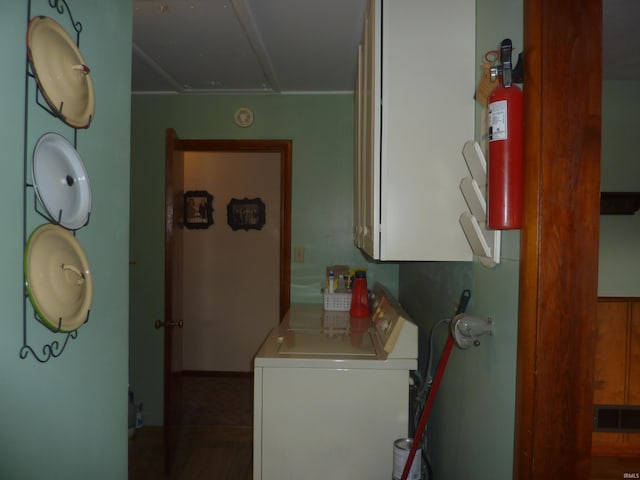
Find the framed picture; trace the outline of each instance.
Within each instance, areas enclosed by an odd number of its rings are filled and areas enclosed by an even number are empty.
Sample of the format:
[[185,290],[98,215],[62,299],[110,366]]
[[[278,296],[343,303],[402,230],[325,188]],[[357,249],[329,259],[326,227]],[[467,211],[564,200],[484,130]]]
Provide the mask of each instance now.
[[184,224],[186,228],[195,229],[205,229],[213,224],[213,196],[206,191],[187,191],[184,195]]
[[265,225],[265,205],[260,198],[247,199],[246,197],[241,200],[232,198],[227,207],[227,220],[230,227],[234,230],[244,229],[245,230],[254,229],[259,230]]

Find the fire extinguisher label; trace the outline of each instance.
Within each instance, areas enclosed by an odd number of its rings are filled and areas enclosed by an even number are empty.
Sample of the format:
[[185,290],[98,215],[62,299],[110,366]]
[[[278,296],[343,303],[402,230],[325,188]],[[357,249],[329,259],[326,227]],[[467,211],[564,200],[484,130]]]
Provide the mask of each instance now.
[[488,114],[489,120],[489,141],[504,140],[508,139],[507,122],[507,100],[499,100],[501,101],[496,101],[489,104],[489,110]]

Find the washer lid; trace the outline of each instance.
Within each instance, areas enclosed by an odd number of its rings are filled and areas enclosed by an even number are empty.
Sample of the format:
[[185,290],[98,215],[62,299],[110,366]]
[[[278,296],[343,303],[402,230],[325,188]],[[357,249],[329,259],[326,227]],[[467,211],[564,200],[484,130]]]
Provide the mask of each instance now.
[[309,355],[334,358],[355,356],[377,358],[376,350],[372,340],[370,331],[352,332],[348,330],[344,332],[328,333],[322,333],[299,331],[290,331],[285,334],[278,350],[279,355]]
[[91,307],[93,291],[92,282],[88,261],[84,251],[76,239],[70,232],[59,226],[51,224],[40,225],[30,236],[24,253],[24,265],[27,293],[32,304],[41,321],[51,330],[67,332],[75,330],[84,324],[87,319]]
[[60,24],[51,18],[44,16],[36,16],[29,23],[27,34],[27,48],[28,56],[35,78],[46,101],[55,114],[61,118],[63,122],[75,128],[88,128],[95,111],[95,97],[93,83],[86,63],[76,44]]
[[374,341],[372,337],[375,333],[370,327],[369,318],[359,318],[351,317],[348,312],[325,311],[318,305],[291,305],[282,329],[283,333],[278,340],[277,354],[283,356],[290,356],[303,355],[323,357],[342,358],[361,357],[374,358],[378,356]]
[[79,155],[72,145],[62,136],[56,133],[45,133],[39,140],[34,149],[32,163],[32,177],[35,191],[40,201],[53,221],[70,230],[76,230],[84,226],[88,221],[92,206],[92,195],[88,175],[84,165]]

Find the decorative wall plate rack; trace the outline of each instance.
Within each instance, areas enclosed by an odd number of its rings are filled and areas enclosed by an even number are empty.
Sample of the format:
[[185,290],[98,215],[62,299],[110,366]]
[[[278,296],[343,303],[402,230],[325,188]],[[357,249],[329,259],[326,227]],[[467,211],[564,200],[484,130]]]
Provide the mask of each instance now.
[[[62,261],[59,277],[89,293],[89,297],[82,304],[82,310],[71,321],[63,319],[62,314],[43,317],[42,305],[37,304],[34,290],[35,276],[42,274],[43,279],[49,274],[28,264],[29,222],[28,209],[32,206],[34,212],[52,225],[48,228],[46,224],[33,230],[49,230],[59,228],[58,237],[65,238],[79,250],[75,232],[89,223],[91,206],[90,191],[84,191],[76,196],[87,203],[79,217],[68,218],[69,211],[77,197],[64,198],[60,205],[53,208],[42,198],[47,176],[52,174],[46,168],[40,173],[44,176],[40,191],[36,191],[36,182],[29,182],[29,173],[35,176],[29,145],[29,129],[33,120],[29,118],[30,103],[32,99],[41,110],[61,121],[72,131],[72,150],[77,150],[78,138],[78,129],[88,128],[93,120],[95,104],[92,80],[89,75],[89,70],[79,52],[80,36],[83,29],[81,22],[75,20],[67,2],[63,0],[48,0],[48,6],[73,28],[76,40],[71,40],[66,31],[55,19],[40,15],[32,17],[32,1],[28,0],[27,13],[28,30],[25,61],[25,86],[23,156],[23,252],[24,258],[23,279],[23,342],[18,354],[22,360],[31,355],[39,362],[44,363],[63,354],[70,339],[77,339],[78,328],[89,320],[92,286],[86,265],[82,269]],[[81,188],[81,182],[88,179],[81,180],[82,168],[62,176],[69,188]],[[34,323],[47,328],[42,330],[45,335],[54,335],[53,339],[42,341],[42,331],[35,335],[30,330]],[[48,55],[33,50],[61,48],[61,55]],[[30,333],[45,345],[35,349],[29,342]],[[47,263],[55,262],[58,252],[45,253]],[[79,105],[73,105],[73,92],[80,92]],[[56,84],[53,76],[66,82],[71,85]],[[63,65],[57,64],[50,58],[58,58]],[[61,68],[65,71],[49,72]],[[78,162],[75,158],[74,163],[77,167]]]

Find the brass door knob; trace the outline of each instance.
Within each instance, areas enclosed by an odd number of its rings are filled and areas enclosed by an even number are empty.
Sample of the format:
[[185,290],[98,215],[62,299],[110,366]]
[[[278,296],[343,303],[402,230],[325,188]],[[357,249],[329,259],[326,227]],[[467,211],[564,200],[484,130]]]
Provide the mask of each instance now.
[[183,328],[184,322],[183,320],[167,322],[159,320],[155,320],[155,328],[158,329],[168,326],[173,327]]

